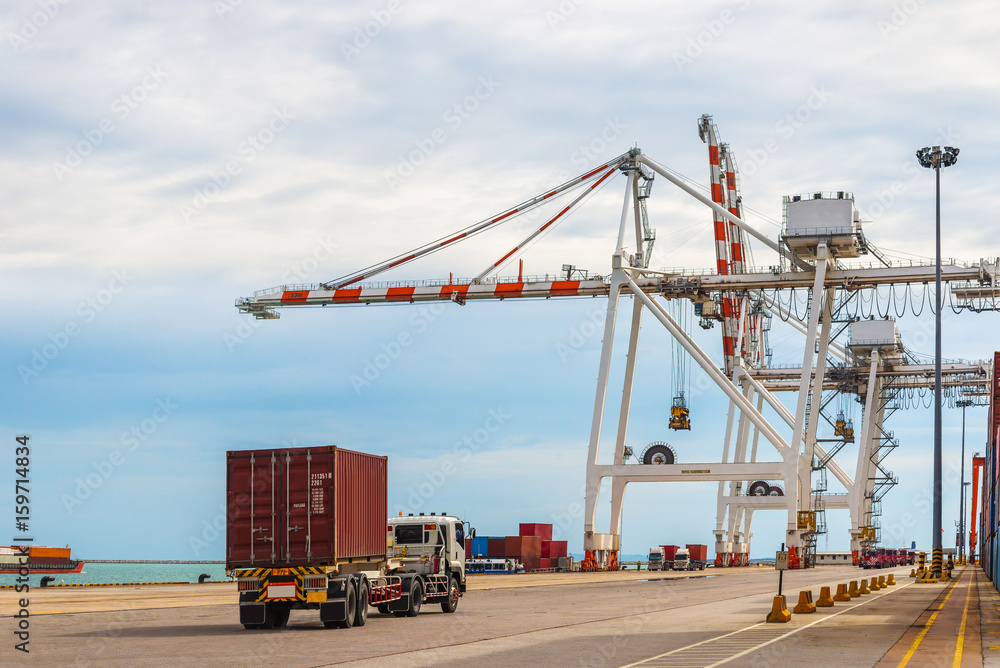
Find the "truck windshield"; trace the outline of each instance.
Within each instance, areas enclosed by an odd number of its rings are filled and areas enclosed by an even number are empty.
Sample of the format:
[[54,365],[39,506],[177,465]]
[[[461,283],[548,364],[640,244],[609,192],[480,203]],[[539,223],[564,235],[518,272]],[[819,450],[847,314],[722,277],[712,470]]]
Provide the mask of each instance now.
[[423,544],[423,526],[419,524],[413,525],[397,525],[395,528],[395,538],[397,544]]

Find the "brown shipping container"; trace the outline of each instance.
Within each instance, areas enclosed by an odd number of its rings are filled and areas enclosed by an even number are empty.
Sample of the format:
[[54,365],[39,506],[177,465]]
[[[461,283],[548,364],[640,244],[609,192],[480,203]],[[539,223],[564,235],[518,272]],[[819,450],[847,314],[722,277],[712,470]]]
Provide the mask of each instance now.
[[524,567],[526,572],[530,572],[538,570],[540,567],[541,561],[541,557],[522,557],[520,560]]
[[695,561],[702,562],[707,561],[707,545],[699,544],[689,544],[685,546],[689,552],[689,557],[690,561]]
[[522,542],[521,549],[521,556],[528,557],[541,557],[541,545],[542,539],[537,536],[520,536]]
[[227,567],[258,567],[263,568],[329,564],[348,559],[384,560],[386,553],[387,500],[387,458],[341,449],[335,446],[244,451],[227,452]]
[[677,551],[679,548],[675,545],[660,545],[664,552],[664,561],[673,561]]
[[550,541],[552,538],[553,524],[521,523],[519,526],[519,535],[524,536],[538,536],[543,540]]
[[506,557],[506,538],[488,538],[488,558],[502,558]]
[[505,544],[504,557],[522,557],[522,536],[507,536],[505,539]]

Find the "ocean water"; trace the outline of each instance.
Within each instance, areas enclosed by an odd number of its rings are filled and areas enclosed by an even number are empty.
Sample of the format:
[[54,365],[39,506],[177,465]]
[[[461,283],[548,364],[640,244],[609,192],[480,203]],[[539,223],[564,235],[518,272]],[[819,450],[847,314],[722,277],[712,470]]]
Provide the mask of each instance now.
[[[115,563],[85,562],[82,573],[53,574],[54,580],[49,584],[66,583],[78,583],[185,582],[197,583],[199,575],[207,573],[211,576],[209,581],[228,581],[223,563],[168,564],[148,563]],[[17,574],[0,574],[0,585],[10,585],[17,584]],[[31,574],[28,584],[33,587],[39,586],[42,574]]]

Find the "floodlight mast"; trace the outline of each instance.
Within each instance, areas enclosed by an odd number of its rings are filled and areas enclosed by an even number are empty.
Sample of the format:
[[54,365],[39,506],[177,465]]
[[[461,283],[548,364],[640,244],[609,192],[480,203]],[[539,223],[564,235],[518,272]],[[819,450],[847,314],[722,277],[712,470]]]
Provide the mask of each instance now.
[[941,367],[942,348],[941,335],[941,313],[943,302],[941,291],[941,215],[940,174],[941,168],[956,164],[959,148],[934,146],[920,149],[915,153],[922,167],[934,169],[936,190],[935,241],[936,252],[935,259],[935,379],[934,402],[933,459],[933,506],[932,529],[932,558],[931,571],[936,575],[941,575],[943,562],[942,535],[942,412]]

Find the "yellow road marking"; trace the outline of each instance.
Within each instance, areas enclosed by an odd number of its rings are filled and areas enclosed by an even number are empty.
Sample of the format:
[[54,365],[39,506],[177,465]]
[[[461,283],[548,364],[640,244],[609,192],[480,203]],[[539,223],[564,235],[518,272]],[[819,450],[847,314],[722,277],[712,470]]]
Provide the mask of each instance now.
[[[897,668],[903,668],[907,665],[925,636],[936,619],[940,612],[940,608],[932,614],[927,623],[917,637],[911,647],[904,656]],[[954,591],[959,581],[955,580],[952,584],[948,593],[942,603],[942,608]]]
[[967,587],[967,595],[965,603],[954,656],[952,666],[952,668],[961,668],[964,644],[964,639],[966,628],[969,603],[971,594],[974,577],[974,572]]

